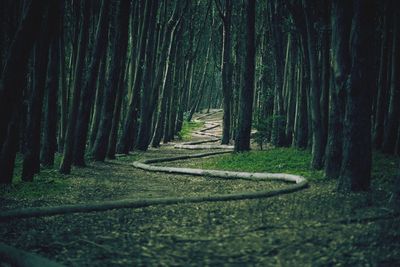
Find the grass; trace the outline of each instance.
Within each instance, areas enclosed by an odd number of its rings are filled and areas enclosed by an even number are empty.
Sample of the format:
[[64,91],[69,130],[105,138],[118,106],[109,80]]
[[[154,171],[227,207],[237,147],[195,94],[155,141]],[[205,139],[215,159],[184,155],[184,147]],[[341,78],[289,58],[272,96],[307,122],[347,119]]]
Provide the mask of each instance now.
[[64,192],[70,185],[70,180],[66,179],[66,176],[61,175],[58,171],[57,166],[59,166],[61,160],[61,156],[56,155],[55,159],[54,168],[42,168],[39,175],[35,175],[33,182],[25,182],[21,180],[22,166],[22,157],[19,153],[16,158],[15,166],[12,185],[2,185],[0,188],[0,192],[2,196],[7,197],[12,197],[18,199],[26,199],[31,200],[43,198],[49,198],[58,196]]
[[301,175],[305,177],[318,179],[323,177],[323,172],[312,170],[310,168],[311,155],[309,151],[299,150],[291,148],[272,148],[274,149],[259,151],[253,151],[245,153],[227,154],[216,157],[205,158],[183,164],[188,164],[192,167],[207,169],[214,169],[238,171],[255,172],[287,173]]
[[[271,149],[259,151],[253,151],[242,153],[227,154],[219,156],[215,156],[207,158],[198,159],[194,161],[182,163],[186,166],[205,169],[213,169],[239,171],[256,172],[287,173],[301,175],[311,180],[320,180],[324,178],[323,170],[314,170],[310,168],[311,154],[309,150],[300,150],[292,148],[271,148]],[[398,157],[386,155],[379,152],[373,152],[373,162],[372,175],[373,181],[379,181],[387,186],[393,186],[393,177],[400,175],[400,166]]]
[[204,122],[203,121],[199,121],[193,120],[195,121],[189,121],[189,122],[185,120],[183,123],[181,131],[178,133],[178,137],[182,140],[184,141],[188,141],[190,140],[192,136],[191,137],[192,132],[196,131],[196,130],[200,129],[204,126]]
[[[400,266],[400,242],[399,217],[364,220],[360,219],[384,216],[400,206],[391,196],[399,169],[399,159],[374,152],[373,179],[371,191],[348,194],[335,193],[336,181],[323,179],[323,171],[313,171],[309,169],[310,152],[286,148],[275,148],[269,150],[218,156],[174,163],[180,166],[192,166],[198,168],[235,170],[257,172],[280,172],[300,174],[310,179],[310,188],[294,193],[266,199],[147,207],[143,209],[126,209],[95,213],[77,214],[25,220],[19,220],[2,225],[0,232],[0,241],[27,250],[36,252],[66,265],[127,266],[141,265],[152,266],[225,265],[244,266],[248,265],[263,266]],[[36,206],[44,204],[36,200],[50,200],[48,205],[126,198],[142,198],[177,196],[191,196],[261,190],[261,186],[272,190],[285,184],[277,183],[254,183],[239,180],[235,181],[144,172],[132,168],[131,162],[142,157],[160,157],[174,154],[177,150],[163,149],[132,155],[103,163],[91,162],[87,168],[74,168],[71,175],[61,176],[56,169],[43,169],[32,183],[24,183],[19,180],[22,159],[18,157],[15,183],[6,190],[0,189],[5,205]],[[57,156],[56,167],[59,161]]]

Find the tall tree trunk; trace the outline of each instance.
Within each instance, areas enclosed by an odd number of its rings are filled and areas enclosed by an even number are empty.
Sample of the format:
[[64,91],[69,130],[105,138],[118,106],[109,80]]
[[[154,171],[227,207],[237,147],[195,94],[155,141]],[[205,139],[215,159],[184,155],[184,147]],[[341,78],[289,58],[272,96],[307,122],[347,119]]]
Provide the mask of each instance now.
[[100,73],[99,70],[102,59],[105,56],[107,47],[109,18],[110,0],[103,0],[101,4],[101,13],[97,24],[97,28],[94,42],[95,42],[90,59],[90,64],[81,95],[81,101],[78,116],[75,134],[74,154],[73,163],[77,166],[85,166],[85,155],[88,132],[90,116],[90,111],[92,108],[94,98],[93,97],[96,90],[96,82]]
[[18,114],[20,110],[22,99],[22,92],[25,87],[26,81],[26,76],[29,57],[34,43],[38,37],[37,33],[42,25],[43,15],[50,1],[33,1],[28,8],[25,16],[22,20],[9,50],[9,55],[2,72],[1,78],[2,82],[0,85],[0,145],[0,183],[11,183],[13,175],[13,170],[18,142]]
[[65,134],[67,126],[68,109],[67,100],[68,89],[67,85],[66,72],[66,67],[65,63],[66,63],[65,49],[64,24],[64,19],[62,19],[61,25],[62,29],[61,29],[59,46],[60,60],[60,67],[59,65],[60,73],[59,75],[60,77],[60,119],[58,135],[58,151],[62,153],[63,149],[65,140]]
[[171,74],[171,70],[170,61],[171,55],[175,54],[174,52],[173,45],[176,45],[175,34],[177,25],[177,21],[169,35],[171,35],[168,49],[166,61],[163,81],[162,88],[162,95],[160,105],[160,110],[157,121],[153,138],[152,143],[152,147],[159,147],[160,143],[165,126],[167,102],[170,97],[172,88]]
[[381,45],[378,80],[378,89],[376,104],[375,122],[373,132],[373,141],[375,148],[380,149],[382,145],[384,136],[384,130],[385,118],[388,111],[388,93],[390,85],[389,86],[388,76],[389,78],[388,72],[390,61],[390,32],[390,27],[392,20],[392,15],[390,1],[384,1],[384,10],[382,15],[383,19],[383,28]]
[[48,76],[46,88],[47,93],[46,98],[46,102],[44,118],[43,141],[41,152],[41,161],[44,166],[53,166],[54,162],[54,155],[57,149],[57,103],[59,83],[60,79],[59,74],[60,57],[59,40],[54,39],[51,45],[51,51],[50,64],[48,70]]
[[255,0],[250,0],[247,4],[247,27],[246,50],[245,68],[244,79],[244,86],[241,91],[238,126],[237,135],[235,139],[235,151],[238,152],[250,150],[250,137],[252,121],[252,113],[253,103],[254,87],[255,65]]
[[315,19],[313,13],[316,7],[312,5],[310,0],[303,0],[307,33],[307,42],[310,72],[310,98],[312,133],[312,152],[311,167],[318,170],[323,167],[323,157],[324,153],[323,134],[321,117],[320,98],[320,80],[318,68],[317,33],[314,27]]
[[272,143],[276,146],[281,146],[286,145],[285,128],[285,115],[283,101],[283,93],[284,59],[283,42],[282,37],[283,33],[282,24],[283,19],[282,16],[282,3],[278,0],[270,1],[270,19],[271,29],[273,37],[273,50],[275,55],[274,58],[275,65],[274,72],[275,79],[274,88],[274,97],[273,118],[272,131],[271,135]]
[[102,61],[99,72],[99,76],[97,80],[97,86],[95,101],[95,105],[93,108],[93,115],[91,124],[91,128],[89,144],[89,149],[92,149],[96,138],[100,121],[101,115],[102,106],[104,98],[104,93],[106,80],[108,56],[108,52],[107,54],[108,49],[106,49],[105,54]]
[[80,102],[80,98],[82,87],[82,82],[85,65],[85,61],[88,47],[89,32],[90,12],[90,6],[89,1],[85,1],[84,4],[82,13],[83,19],[79,40],[79,46],[78,50],[77,61],[75,65],[75,69],[73,91],[69,110],[68,124],[65,135],[65,142],[64,146],[63,155],[60,167],[59,172],[63,174],[68,174],[71,172],[71,168],[73,157],[74,141],[76,125],[78,115],[78,111]]
[[143,71],[143,67],[145,62],[146,48],[146,43],[148,34],[149,24],[153,2],[151,1],[145,1],[145,10],[143,18],[142,27],[140,37],[139,52],[134,82],[133,89],[132,88],[133,93],[129,105],[128,110],[123,127],[123,131],[118,143],[118,147],[117,151],[120,153],[128,154],[133,145],[136,141],[134,137],[136,136],[135,131],[137,128],[137,121],[139,112],[140,104],[140,94],[142,82]]
[[398,47],[400,44],[400,19],[397,17],[400,16],[400,12],[396,10],[393,17],[393,32],[392,59],[391,70],[390,93],[390,99],[388,115],[387,121],[387,125],[385,129],[384,139],[382,147],[382,152],[392,154],[395,152],[397,136],[397,132],[399,128],[400,120],[400,78],[398,74],[400,70],[400,51]]
[[348,49],[351,20],[351,2],[344,0],[339,1],[333,1],[331,19],[332,34],[331,41],[331,65],[333,78],[332,87],[330,91],[328,137],[325,158],[325,168],[324,166],[325,177],[334,179],[339,178],[342,159],[343,128],[343,124],[346,93],[346,84],[350,66],[350,57]]
[[371,96],[373,83],[373,66],[374,58],[371,54],[371,42],[374,38],[374,31],[370,31],[375,28],[374,21],[374,0],[355,0],[353,5],[354,9],[350,38],[351,66],[347,89],[347,99],[344,124],[343,147],[343,158],[341,171],[338,188],[341,191],[350,191],[368,190],[370,186],[372,161],[371,140]]
[[47,13],[47,18],[43,25],[40,38],[35,47],[35,68],[34,87],[30,96],[26,132],[26,149],[23,156],[22,181],[32,181],[34,174],[40,172],[40,158],[41,124],[43,100],[46,84],[47,72],[49,60],[49,47],[56,33],[59,29],[57,21],[58,15],[58,5],[59,1],[52,1],[49,6]]
[[[163,41],[161,47],[161,53],[158,62],[159,67],[158,67],[154,78],[153,89],[151,92],[149,105],[142,105],[141,114],[141,121],[138,138],[137,149],[142,150],[147,150],[150,140],[152,134],[151,130],[156,128],[157,121],[155,112],[157,108],[157,103],[160,95],[164,93],[163,89],[167,80],[169,68],[169,62],[171,51],[171,47],[176,31],[177,26],[180,20],[179,16],[181,12],[178,1],[176,2],[171,16],[165,26],[163,33]],[[165,114],[160,116],[161,129],[158,129],[154,145],[159,145],[161,138],[161,132],[164,127],[165,119]],[[161,99],[161,105],[162,111],[165,113],[166,103],[164,99]],[[153,128],[149,122],[153,123],[154,127]],[[166,90],[167,95],[170,93]],[[142,104],[146,103],[142,100]]]
[[307,148],[308,140],[308,117],[307,97],[308,83],[308,79],[306,75],[307,68],[303,64],[305,60],[302,56],[299,50],[299,63],[298,67],[300,70],[298,83],[297,87],[298,93],[297,91],[296,104],[294,134],[293,146],[298,148],[305,149]]
[[93,148],[92,153],[93,156],[96,161],[104,161],[106,156],[111,129],[116,97],[118,89],[118,83],[122,66],[121,65],[122,58],[126,56],[126,50],[128,34],[129,14],[130,0],[121,0],[117,8],[115,16],[116,34],[112,49],[112,58],[110,70],[110,74],[107,87],[105,91],[102,110],[102,116],[100,122],[99,128]]
[[224,113],[223,118],[223,130],[222,135],[221,144],[228,144],[230,140],[231,127],[232,105],[232,74],[231,51],[231,28],[232,6],[232,0],[225,0],[225,11],[222,15],[223,25],[223,34],[222,57],[221,67],[222,77],[223,108]]

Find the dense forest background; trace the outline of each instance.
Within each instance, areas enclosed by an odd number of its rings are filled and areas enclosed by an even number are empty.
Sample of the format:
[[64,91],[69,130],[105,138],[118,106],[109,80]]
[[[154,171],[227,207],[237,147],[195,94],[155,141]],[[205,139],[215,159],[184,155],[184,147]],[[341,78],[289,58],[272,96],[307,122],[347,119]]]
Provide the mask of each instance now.
[[224,108],[222,144],[234,143],[236,152],[249,150],[251,137],[261,145],[287,146],[312,150],[311,168],[324,171],[326,178],[338,178],[338,190],[343,191],[368,190],[370,186],[372,153],[374,149],[390,154],[400,154],[400,94],[399,9],[396,1],[358,0],[272,0],[264,1],[202,0],[184,1],[172,0],[154,1],[138,0],[102,1],[50,0],[2,0],[1,4],[0,57],[1,78],[0,97],[0,183],[12,183],[16,153],[23,154],[22,181],[32,181],[42,166],[53,167],[55,153],[62,153],[62,161],[58,171],[69,175],[72,165],[84,167],[88,159],[100,161],[136,150],[144,151],[176,139],[185,120],[189,122],[195,112],[212,108]]

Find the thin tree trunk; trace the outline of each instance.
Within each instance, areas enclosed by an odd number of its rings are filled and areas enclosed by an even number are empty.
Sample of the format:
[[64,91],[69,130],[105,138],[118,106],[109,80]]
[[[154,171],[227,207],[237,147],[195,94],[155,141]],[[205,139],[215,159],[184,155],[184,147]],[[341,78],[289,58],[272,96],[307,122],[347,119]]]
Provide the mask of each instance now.
[[57,103],[59,83],[60,80],[59,73],[60,58],[59,53],[60,52],[59,45],[59,40],[53,40],[51,47],[51,51],[50,64],[48,70],[48,76],[46,88],[47,93],[46,98],[46,105],[44,117],[44,122],[43,139],[41,151],[41,161],[44,166],[53,166],[54,162],[54,155],[57,149]]
[[315,19],[311,13],[315,11],[313,9],[316,7],[311,4],[309,0],[303,0],[303,4],[305,12],[305,17],[307,32],[307,43],[309,60],[310,72],[310,98],[312,133],[312,152],[311,167],[318,170],[323,167],[323,159],[324,151],[323,136],[321,116],[320,97],[320,81],[318,68],[317,47],[316,45],[317,41],[317,34],[313,24]]
[[255,66],[255,0],[250,0],[247,4],[247,25],[246,52],[245,68],[244,79],[244,85],[241,91],[238,126],[237,135],[235,139],[235,145],[234,150],[238,152],[250,150],[250,139],[252,115],[254,88]]
[[398,74],[400,67],[400,51],[398,47],[400,43],[400,19],[397,17],[400,16],[400,12],[396,10],[393,17],[393,42],[391,55],[392,57],[391,71],[390,92],[390,98],[388,115],[387,122],[387,126],[385,127],[384,142],[383,140],[382,151],[385,153],[393,154],[395,152],[396,148],[397,132],[399,127],[400,121],[400,78]]
[[139,112],[140,104],[140,94],[143,75],[143,70],[142,66],[144,65],[145,61],[146,43],[148,34],[149,22],[151,14],[152,5],[153,1],[145,1],[145,8],[141,32],[140,37],[139,52],[135,76],[134,85],[132,90],[133,92],[124,124],[122,134],[120,138],[118,143],[118,147],[117,151],[120,153],[128,154],[130,150],[133,146],[136,141],[135,136],[136,138],[135,130],[137,127],[137,121]]
[[373,141],[375,148],[381,148],[383,142],[384,134],[384,128],[385,118],[388,111],[388,93],[390,85],[388,79],[389,75],[388,74],[388,70],[390,62],[390,52],[390,26],[392,19],[392,12],[390,12],[390,8],[389,1],[384,1],[383,24],[383,29],[381,45],[380,58],[380,63],[378,81],[378,92],[377,96],[376,105],[375,122],[373,132]]
[[85,166],[85,155],[88,132],[90,115],[93,103],[93,96],[96,89],[96,82],[100,73],[99,70],[102,59],[105,56],[107,47],[109,18],[110,0],[103,0],[101,4],[101,13],[97,24],[97,28],[95,36],[95,42],[90,59],[90,64],[84,86],[80,96],[81,100],[75,134],[74,154],[73,163],[77,166]]
[[115,15],[116,35],[112,48],[112,58],[110,70],[110,74],[107,87],[105,91],[102,110],[102,114],[98,131],[92,152],[93,157],[97,161],[105,161],[112,124],[113,116],[118,88],[119,75],[122,67],[121,64],[123,57],[126,57],[126,50],[128,34],[129,14],[130,0],[122,0],[118,5],[117,10]]
[[72,96],[68,120],[68,125],[66,131],[65,138],[65,142],[64,146],[63,155],[60,167],[59,172],[63,174],[69,174],[71,171],[71,167],[73,159],[74,140],[75,134],[75,128],[77,120],[80,101],[80,96],[82,88],[82,83],[84,68],[85,61],[87,52],[88,40],[89,35],[90,7],[89,1],[85,1],[84,4],[82,13],[83,15],[83,20],[79,40],[79,45],[77,59],[75,66],[74,83]]

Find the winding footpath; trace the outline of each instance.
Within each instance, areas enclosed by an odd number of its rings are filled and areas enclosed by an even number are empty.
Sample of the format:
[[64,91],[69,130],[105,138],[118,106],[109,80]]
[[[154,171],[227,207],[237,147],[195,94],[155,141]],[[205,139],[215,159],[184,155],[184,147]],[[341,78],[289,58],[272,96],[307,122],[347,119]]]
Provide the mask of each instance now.
[[[10,221],[21,218],[38,217],[84,212],[104,211],[115,209],[129,208],[133,209],[159,205],[170,205],[184,203],[190,203],[213,202],[265,198],[291,193],[306,188],[309,184],[304,177],[296,175],[280,173],[260,173],[240,172],[213,170],[173,167],[154,165],[152,164],[181,160],[206,157],[224,154],[232,152],[234,146],[214,144],[220,141],[219,135],[212,132],[221,128],[220,124],[215,122],[206,122],[204,128],[192,134],[206,138],[190,142],[175,144],[174,149],[207,150],[211,150],[209,152],[197,154],[184,155],[166,158],[156,158],[133,162],[133,167],[147,171],[183,175],[202,176],[227,179],[239,179],[253,181],[260,181],[276,180],[292,184],[281,189],[252,192],[241,192],[230,194],[223,194],[207,196],[168,198],[154,198],[135,200],[130,199],[91,203],[66,205],[47,207],[36,207],[19,209],[4,211],[0,212],[0,222]],[[17,266],[62,266],[62,265],[37,255],[0,243],[0,263],[5,262]],[[222,111],[216,111],[197,118],[197,120],[201,120],[221,112]]]
[[[281,173],[260,173],[211,170],[158,166],[152,164],[188,159],[207,157],[217,155],[228,153],[232,153],[233,147],[228,145],[203,145],[206,143],[214,143],[220,141],[219,137],[209,131],[219,127],[219,124],[208,122],[206,127],[194,133],[194,134],[208,137],[207,139],[174,145],[176,149],[194,149],[223,150],[221,151],[212,151],[205,153],[177,156],[178,157],[148,159],[143,161],[137,161],[133,162],[133,167],[152,172],[159,172],[173,174],[200,176],[228,179],[238,179],[254,181],[269,181],[274,180],[292,184],[277,190],[266,190],[254,192],[241,192],[229,194],[212,195],[193,197],[163,198],[153,198],[136,200],[128,199],[90,203],[65,205],[49,207],[35,207],[11,210],[0,212],[0,221],[7,221],[19,218],[23,218],[47,216],[83,212],[104,211],[113,209],[132,208],[141,208],[158,205],[170,205],[184,203],[212,202],[264,198],[291,193],[299,190],[304,189],[308,186],[308,182],[304,177],[297,175]],[[196,118],[199,120],[215,114],[222,111],[218,111]]]

